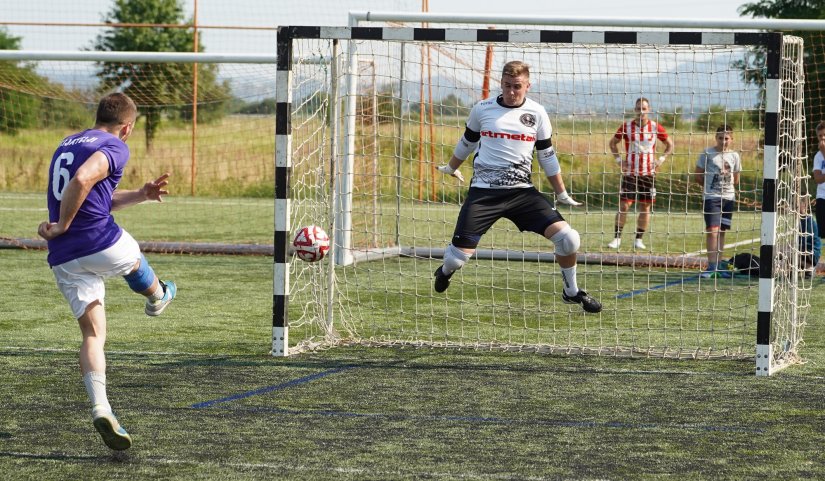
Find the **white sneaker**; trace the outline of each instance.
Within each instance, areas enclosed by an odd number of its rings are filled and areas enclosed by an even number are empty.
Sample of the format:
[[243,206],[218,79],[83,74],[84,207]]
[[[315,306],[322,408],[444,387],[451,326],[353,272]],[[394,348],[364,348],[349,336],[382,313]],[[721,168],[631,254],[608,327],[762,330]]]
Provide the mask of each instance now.
[[643,250],[646,249],[646,245],[643,243],[642,239],[638,238],[636,238],[634,244],[634,248]]
[[103,412],[95,415],[93,422],[94,427],[98,431],[106,445],[110,448],[114,450],[120,451],[128,449],[132,443],[131,438],[127,431],[121,426],[114,415],[110,412]]
[[621,243],[621,239],[619,238],[614,238],[612,241],[607,244],[607,247],[613,249],[617,249],[620,247]]
[[166,280],[168,281],[160,281],[164,289],[164,296],[158,301],[151,301],[147,299],[145,306],[145,314],[149,316],[159,316],[176,296],[176,284],[172,281]]

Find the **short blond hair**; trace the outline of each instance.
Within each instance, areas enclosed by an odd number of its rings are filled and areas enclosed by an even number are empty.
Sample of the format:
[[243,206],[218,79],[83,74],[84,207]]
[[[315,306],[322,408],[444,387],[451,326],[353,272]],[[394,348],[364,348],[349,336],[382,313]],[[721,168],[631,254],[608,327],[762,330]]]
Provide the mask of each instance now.
[[524,62],[516,60],[508,62],[503,66],[502,72],[502,76],[507,75],[507,76],[516,77],[523,75],[529,78],[529,65]]

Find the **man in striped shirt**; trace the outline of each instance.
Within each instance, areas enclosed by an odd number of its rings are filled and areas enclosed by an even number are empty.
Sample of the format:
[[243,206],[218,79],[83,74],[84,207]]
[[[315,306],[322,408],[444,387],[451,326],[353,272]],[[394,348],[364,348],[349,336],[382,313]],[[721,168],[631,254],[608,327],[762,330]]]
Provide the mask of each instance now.
[[[616,163],[621,167],[622,175],[619,196],[619,211],[616,216],[615,227],[615,238],[608,244],[608,248],[617,249],[621,246],[621,235],[628,212],[633,203],[639,201],[636,234],[634,249],[646,249],[642,238],[649,225],[652,205],[655,199],[656,192],[654,182],[656,172],[673,150],[673,142],[663,126],[649,118],[650,104],[648,98],[642,97],[635,102],[635,110],[636,117],[623,123],[609,142],[609,147],[614,156]],[[665,144],[665,149],[660,156],[655,155],[657,139]],[[625,155],[624,162],[618,150],[618,145],[624,139]]]

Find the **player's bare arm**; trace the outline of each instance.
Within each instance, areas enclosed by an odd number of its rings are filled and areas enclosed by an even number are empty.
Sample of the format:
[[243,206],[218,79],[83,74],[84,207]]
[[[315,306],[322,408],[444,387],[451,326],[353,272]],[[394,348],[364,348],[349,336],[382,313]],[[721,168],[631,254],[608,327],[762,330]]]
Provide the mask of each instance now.
[[814,171],[813,169],[813,175],[814,181],[818,184],[820,184],[825,183],[825,171],[815,169]]
[[705,170],[706,169],[697,167],[694,174],[694,179],[695,181],[700,187],[704,185],[704,178]]
[[621,139],[617,138],[615,136],[610,139],[608,146],[617,164],[621,164],[622,160],[621,156],[619,152],[618,145]]
[[162,202],[162,196],[168,195],[168,191],[164,189],[168,184],[169,173],[164,173],[156,179],[145,183],[143,187],[139,189],[126,191],[116,190],[113,195],[112,210],[117,210],[146,201],[151,200]]
[[668,156],[673,152],[674,148],[674,143],[672,138],[668,137],[665,141],[665,149],[662,153],[658,160],[657,165],[658,166],[662,165]]
[[38,234],[46,240],[52,240],[67,231],[93,186],[108,176],[109,172],[109,164],[107,156],[101,152],[95,152],[78,170],[67,186],[63,194],[60,205],[60,217],[57,223],[42,222],[38,228]]

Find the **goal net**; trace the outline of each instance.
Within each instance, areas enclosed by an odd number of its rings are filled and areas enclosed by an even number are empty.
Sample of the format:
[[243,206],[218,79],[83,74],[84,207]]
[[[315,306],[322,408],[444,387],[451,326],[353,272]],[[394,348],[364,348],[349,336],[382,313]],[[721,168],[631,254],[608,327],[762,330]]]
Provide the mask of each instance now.
[[[776,33],[361,27],[282,27],[278,36],[273,355],[345,344],[433,346],[575,354],[714,359],[756,359],[757,374],[768,374],[799,360],[811,285],[809,236],[803,227],[810,214],[802,90],[802,40]],[[568,192],[584,206],[557,206],[566,220],[582,235],[578,259],[578,285],[605,305],[601,314],[584,314],[579,306],[563,304],[561,279],[551,243],[502,219],[482,238],[475,256],[454,275],[446,293],[433,292],[433,275],[449,242],[468,186],[434,169],[449,160],[472,105],[486,95],[497,95],[502,64],[519,59],[531,65],[530,97],[545,106],[553,125],[553,138]],[[654,119],[666,128],[676,147],[656,177],[656,199],[642,249],[633,249],[637,203],[630,210],[619,251],[606,247],[614,237],[620,174],[607,145],[621,123],[631,118],[635,100],[649,98]],[[743,164],[731,228],[726,233],[722,260],[746,253],[761,259],[757,271],[729,271],[711,278],[699,276],[708,263],[701,187],[692,179],[698,156],[715,142],[716,127],[728,124]],[[330,255],[320,263],[305,263],[292,256],[291,241],[297,228],[307,225],[322,225],[333,239]],[[531,178],[538,189],[552,196],[552,189],[536,163]],[[472,174],[471,160],[460,167],[467,180]]]

